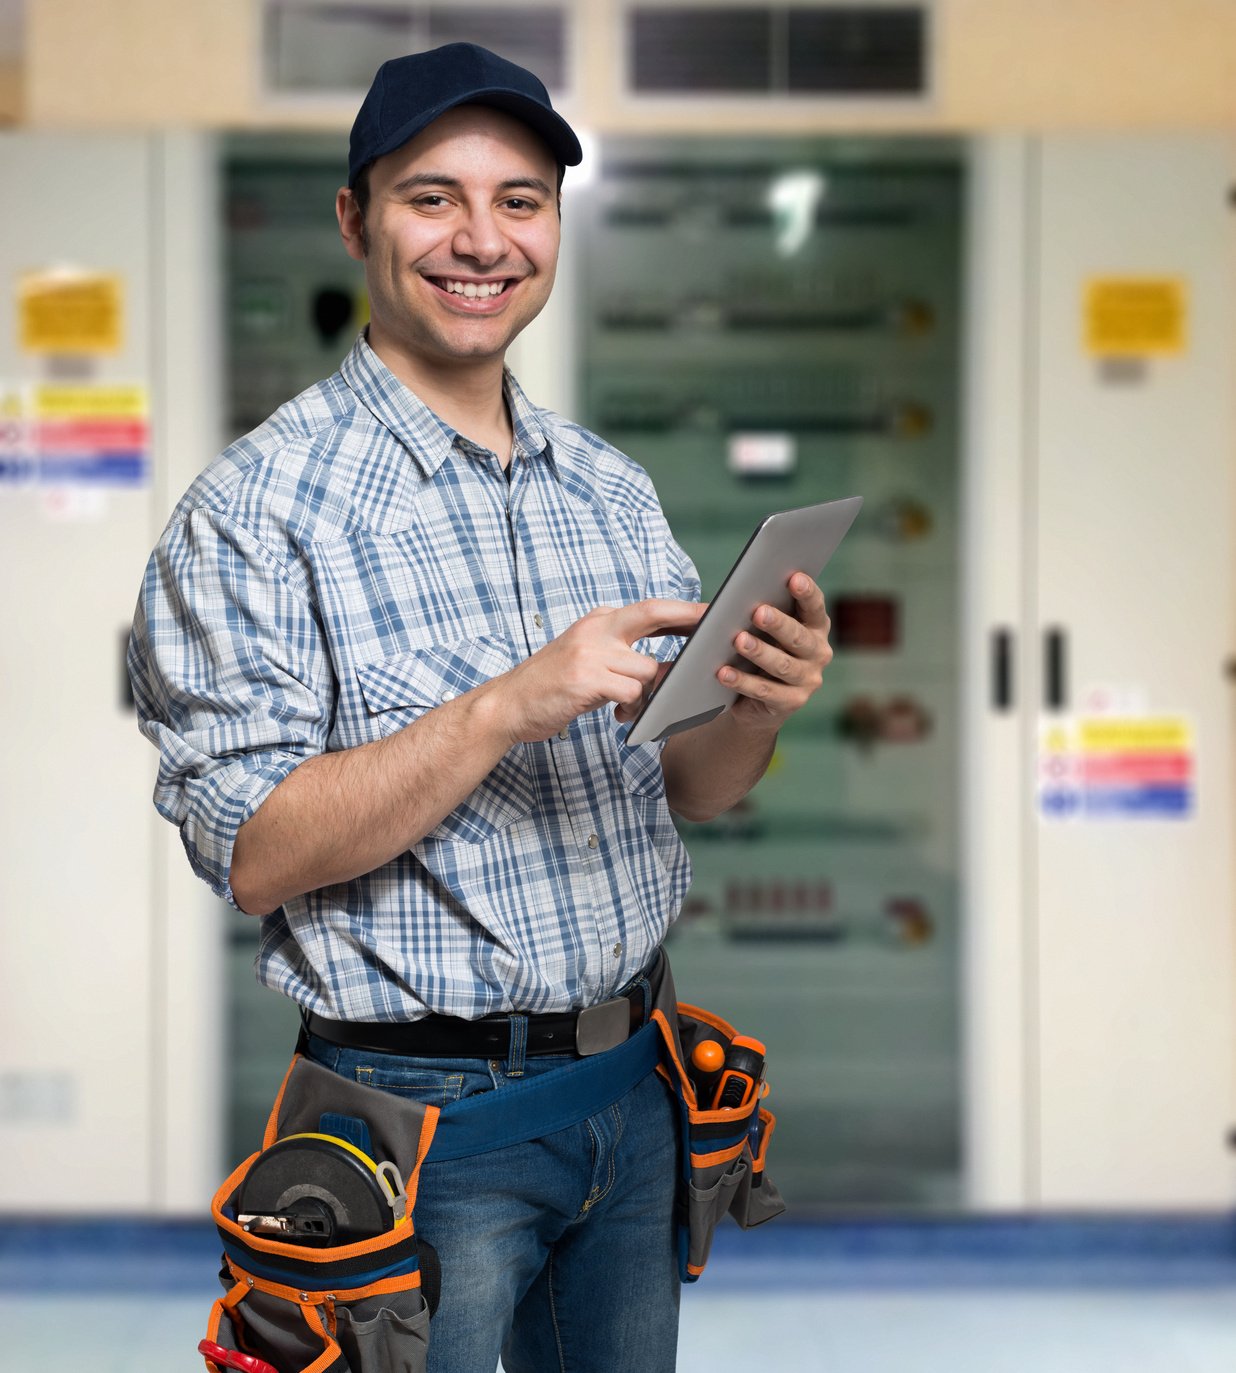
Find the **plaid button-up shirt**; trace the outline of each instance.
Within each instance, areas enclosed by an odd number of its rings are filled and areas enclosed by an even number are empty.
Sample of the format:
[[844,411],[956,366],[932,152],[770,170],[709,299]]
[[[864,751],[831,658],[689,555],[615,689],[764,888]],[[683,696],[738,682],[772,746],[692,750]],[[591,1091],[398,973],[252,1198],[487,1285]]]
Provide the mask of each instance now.
[[[308,756],[378,740],[523,660],[596,605],[618,606],[648,597],[699,598],[695,569],[673,539],[645,471],[596,436],[528,402],[509,373],[505,389],[515,435],[509,479],[494,458],[443,423],[380,363],[362,335],[337,374],[309,389],[222,453],[182,498],[147,566],[130,647],[130,670],[142,730],[161,752],[154,804],[180,831],[193,869],[226,899],[234,836],[277,784]],[[540,1012],[589,1005],[609,997],[648,962],[682,903],[691,869],[666,805],[658,744],[626,748],[610,707],[579,717],[560,736],[512,748],[481,785],[410,850],[366,876],[300,896],[263,920],[257,976],[311,1009],[341,1020],[407,1020],[431,1011],[470,1018],[501,1010]],[[681,643],[666,637],[635,646],[668,659]]]

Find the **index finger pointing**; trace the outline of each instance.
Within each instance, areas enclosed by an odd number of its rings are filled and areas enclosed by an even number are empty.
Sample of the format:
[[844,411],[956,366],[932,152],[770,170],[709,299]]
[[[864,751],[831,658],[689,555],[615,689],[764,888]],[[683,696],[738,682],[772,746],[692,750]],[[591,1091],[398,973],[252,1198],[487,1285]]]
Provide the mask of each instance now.
[[653,598],[620,607],[615,614],[619,634],[629,644],[641,638],[664,634],[684,634],[693,629],[708,607],[705,603]]

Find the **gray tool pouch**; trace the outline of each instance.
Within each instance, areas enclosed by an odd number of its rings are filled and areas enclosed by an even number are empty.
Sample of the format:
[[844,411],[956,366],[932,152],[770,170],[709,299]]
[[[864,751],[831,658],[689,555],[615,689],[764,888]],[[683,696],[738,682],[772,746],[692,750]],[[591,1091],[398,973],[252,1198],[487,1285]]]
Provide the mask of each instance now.
[[[230,1351],[257,1357],[279,1373],[425,1373],[431,1312],[422,1286],[421,1249],[414,1231],[412,1211],[419,1171],[437,1125],[438,1109],[402,1099],[347,1080],[298,1054],[293,1060],[267,1124],[263,1148],[240,1165],[217,1192],[211,1208],[225,1251],[220,1277],[226,1292],[213,1307],[206,1340],[200,1347],[210,1373],[226,1373]],[[386,1229],[347,1243],[312,1246],[257,1233],[240,1222],[237,1202],[265,1151],[296,1138],[329,1142],[360,1160],[359,1168],[371,1168],[374,1158],[392,1162],[403,1190]],[[374,1157],[320,1130],[323,1116],[364,1121]],[[290,1187],[289,1198],[310,1189]]]
[[760,1104],[766,1089],[761,1087],[746,1105],[738,1109],[706,1109],[698,1099],[697,1080],[691,1068],[693,1050],[700,1041],[709,1038],[725,1048],[736,1038],[737,1030],[722,1019],[702,1009],[677,1000],[672,978],[666,965],[652,1011],[664,1041],[663,1073],[679,1101],[682,1123],[679,1235],[679,1271],[683,1282],[698,1280],[707,1262],[716,1226],[728,1212],[744,1230],[783,1214],[786,1205],[765,1170],[765,1160],[776,1117]]

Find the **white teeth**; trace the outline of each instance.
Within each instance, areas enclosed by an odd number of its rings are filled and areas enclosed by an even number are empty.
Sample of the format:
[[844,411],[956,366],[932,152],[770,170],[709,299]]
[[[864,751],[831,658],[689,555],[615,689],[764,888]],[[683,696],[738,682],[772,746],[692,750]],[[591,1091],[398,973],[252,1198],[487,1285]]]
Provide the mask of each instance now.
[[452,293],[460,294],[468,298],[488,297],[500,294],[505,289],[505,282],[481,283],[454,281],[447,280],[443,284],[444,289]]

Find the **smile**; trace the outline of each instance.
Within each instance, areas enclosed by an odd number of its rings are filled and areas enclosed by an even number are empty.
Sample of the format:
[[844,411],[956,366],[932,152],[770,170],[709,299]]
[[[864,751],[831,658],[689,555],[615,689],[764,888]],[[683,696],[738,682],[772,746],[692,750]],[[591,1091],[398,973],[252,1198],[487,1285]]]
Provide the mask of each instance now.
[[487,298],[500,295],[504,292],[509,283],[506,279],[498,281],[486,282],[465,281],[447,278],[427,278],[437,287],[447,293],[459,295],[468,298]]

